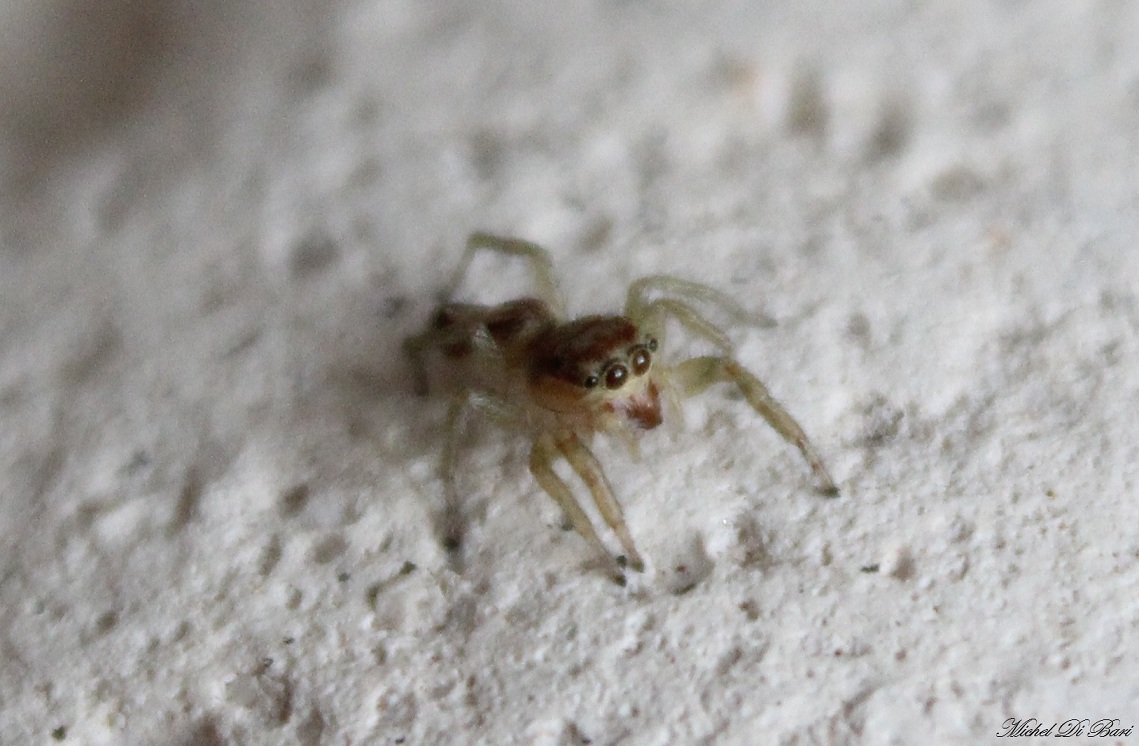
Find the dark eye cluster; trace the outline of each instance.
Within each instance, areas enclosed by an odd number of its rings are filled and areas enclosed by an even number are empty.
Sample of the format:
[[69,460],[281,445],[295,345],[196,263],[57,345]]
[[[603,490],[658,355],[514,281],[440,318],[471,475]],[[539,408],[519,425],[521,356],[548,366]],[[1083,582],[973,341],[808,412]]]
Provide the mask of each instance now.
[[600,375],[596,373],[589,373],[583,382],[584,387],[588,389],[596,388],[603,380],[607,389],[614,390],[621,388],[629,378],[631,367],[633,375],[638,376],[643,375],[650,368],[652,360],[652,353],[658,349],[657,339],[650,337],[645,343],[634,346],[629,352],[627,363],[622,361],[614,361],[610,363],[602,370]]

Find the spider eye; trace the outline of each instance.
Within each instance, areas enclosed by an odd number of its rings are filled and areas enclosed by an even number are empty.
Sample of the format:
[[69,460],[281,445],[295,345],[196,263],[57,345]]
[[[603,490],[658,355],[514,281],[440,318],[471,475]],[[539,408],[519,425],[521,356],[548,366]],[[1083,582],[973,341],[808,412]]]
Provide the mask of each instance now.
[[599,380],[598,376],[594,375],[588,375],[583,382],[584,388],[590,389],[595,388],[599,384]]
[[651,363],[651,356],[648,350],[643,348],[637,348],[631,356],[630,361],[632,369],[635,375],[642,375],[647,371]]
[[650,352],[656,352],[658,348],[658,343],[656,338],[650,337],[647,341],[647,347]]
[[626,380],[628,375],[628,369],[622,364],[612,365],[606,373],[605,378],[605,384],[607,388],[612,390],[620,388]]

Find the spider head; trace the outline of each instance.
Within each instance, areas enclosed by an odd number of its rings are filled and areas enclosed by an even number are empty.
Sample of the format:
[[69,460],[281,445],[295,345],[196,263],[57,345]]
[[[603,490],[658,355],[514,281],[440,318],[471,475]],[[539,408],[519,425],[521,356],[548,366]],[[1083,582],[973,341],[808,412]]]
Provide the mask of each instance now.
[[531,349],[530,388],[534,400],[543,408],[565,413],[614,414],[643,429],[651,429],[662,423],[659,391],[650,374],[657,345],[656,339],[641,333],[631,320],[622,316],[589,316],[554,327],[535,341]]

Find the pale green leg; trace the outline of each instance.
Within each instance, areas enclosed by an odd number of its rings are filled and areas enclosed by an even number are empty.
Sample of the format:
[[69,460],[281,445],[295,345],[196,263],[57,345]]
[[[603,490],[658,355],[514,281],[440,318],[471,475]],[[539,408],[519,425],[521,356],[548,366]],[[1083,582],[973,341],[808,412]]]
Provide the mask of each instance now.
[[[727,336],[694,306],[693,302],[709,303],[718,307],[728,314],[733,321],[756,326],[772,326],[775,322],[765,315],[749,312],[729,296],[709,286],[666,275],[655,275],[638,280],[630,286],[627,296],[625,314],[647,332],[662,341],[666,317],[670,315],[691,332],[710,341],[723,351],[730,353],[732,346]],[[659,293],[667,297],[650,298],[654,293]]]
[[458,549],[462,542],[463,528],[461,505],[456,475],[459,448],[465,417],[468,411],[475,411],[502,425],[508,425],[517,422],[519,415],[516,409],[504,401],[483,393],[471,393],[454,399],[449,406],[445,426],[445,435],[440,464],[440,470],[444,488],[444,507],[439,519],[439,533],[444,547],[452,552]]
[[640,313],[641,317],[630,316],[643,332],[663,342],[666,330],[665,326],[668,316],[674,318],[690,332],[709,341],[724,352],[731,352],[732,343],[725,333],[705,318],[692,305],[673,299],[657,299],[647,304]]
[[783,438],[797,447],[812,469],[819,483],[819,491],[828,496],[836,496],[839,491],[814,448],[800,426],[776,399],[772,397],[764,384],[756,377],[730,358],[722,357],[696,357],[676,365],[670,372],[671,381],[687,396],[698,394],[714,383],[725,382],[736,384],[748,402]]
[[639,572],[644,570],[644,563],[635,546],[624,519],[622,508],[616,499],[600,464],[592,453],[575,434],[558,440],[558,447],[570,465],[588,487],[602,516],[619,540],[627,555],[629,564],[632,569]]
[[464,529],[461,511],[461,505],[455,476],[459,441],[462,430],[462,423],[466,408],[466,401],[456,400],[449,405],[445,426],[445,435],[440,464],[440,471],[444,489],[444,507],[438,519],[438,531],[443,547],[452,553],[461,546]]
[[424,356],[426,350],[439,344],[442,340],[442,334],[437,330],[429,330],[419,334],[405,338],[403,345],[403,350],[410,363],[415,383],[415,392],[421,396],[427,396],[429,389],[428,376]]
[[464,254],[447,288],[446,298],[450,300],[458,290],[478,250],[485,249],[513,256],[522,257],[530,262],[535,279],[539,287],[539,297],[547,303],[558,317],[564,316],[565,305],[554,279],[552,261],[548,251],[535,243],[515,238],[498,236],[476,231],[469,236]]
[[561,454],[558,444],[550,434],[544,434],[535,441],[530,454],[530,469],[537,482],[557,503],[578,533],[605,560],[611,575],[617,583],[624,585],[625,579],[618,564],[611,556],[594,529],[588,517],[574,497],[569,487],[556,473],[553,468],[553,463]]

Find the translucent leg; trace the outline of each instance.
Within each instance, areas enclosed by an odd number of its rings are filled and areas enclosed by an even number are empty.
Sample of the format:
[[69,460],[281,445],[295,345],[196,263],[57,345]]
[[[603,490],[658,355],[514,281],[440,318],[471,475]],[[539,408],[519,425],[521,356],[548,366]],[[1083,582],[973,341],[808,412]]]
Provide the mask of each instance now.
[[835,496],[840,492],[801,427],[776,399],[772,397],[764,384],[756,377],[729,357],[696,357],[680,363],[671,370],[670,377],[683,394],[691,396],[700,393],[713,383],[727,382],[736,384],[748,402],[783,438],[797,447],[815,474],[820,492],[828,496]]
[[570,465],[589,488],[602,516],[617,537],[627,554],[629,566],[636,571],[643,571],[644,563],[635,546],[624,519],[622,508],[617,501],[597,459],[585,444],[574,434],[558,439],[558,446]]
[[458,447],[464,416],[467,406],[464,400],[454,400],[449,407],[445,427],[445,437],[440,466],[444,490],[444,504],[437,520],[437,530],[441,543],[448,552],[455,552],[461,547],[465,527],[462,518],[461,503],[457,487],[456,470]]
[[473,392],[461,397],[454,398],[449,406],[445,426],[445,436],[440,465],[440,471],[444,489],[444,504],[438,518],[437,532],[444,547],[450,552],[456,552],[461,546],[465,527],[463,519],[457,480],[457,469],[458,453],[467,412],[474,411],[500,424],[506,425],[515,423],[519,416],[517,410],[506,402],[483,393]]
[[447,300],[451,299],[463,281],[476,253],[480,249],[486,249],[513,256],[517,256],[527,259],[531,264],[535,279],[539,287],[539,297],[549,305],[556,315],[560,317],[564,315],[565,305],[554,279],[552,261],[548,251],[534,243],[520,239],[493,235],[476,231],[469,236],[464,254],[447,288]]
[[696,308],[685,302],[669,298],[652,300],[636,312],[638,316],[628,315],[642,331],[652,336],[663,344],[665,332],[665,322],[669,316],[675,319],[690,332],[709,341],[722,351],[729,354],[732,350],[732,343],[724,332],[700,313]]
[[[654,275],[637,280],[630,286],[627,296],[625,314],[640,326],[659,338],[663,336],[665,319],[670,315],[691,332],[709,340],[726,353],[731,350],[731,344],[724,332],[706,318],[693,304],[702,303],[714,305],[729,315],[734,322],[758,326],[772,326],[776,322],[766,315],[749,312],[729,296],[709,286],[666,275]],[[654,298],[650,297],[658,293],[666,297]]]
[[425,360],[425,354],[428,349],[438,345],[440,341],[438,332],[434,330],[429,330],[418,335],[407,337],[403,343],[403,350],[411,365],[416,395],[425,396],[429,393],[429,380]]
[[555,472],[552,465],[555,459],[561,455],[558,445],[551,435],[545,433],[536,440],[530,454],[530,470],[542,488],[551,496],[571,522],[577,533],[587,541],[605,561],[612,578],[621,585],[625,585],[625,579],[618,563],[610,554],[595,531],[588,517],[572,494],[568,486]]

